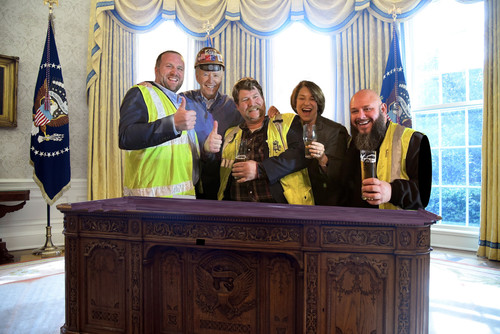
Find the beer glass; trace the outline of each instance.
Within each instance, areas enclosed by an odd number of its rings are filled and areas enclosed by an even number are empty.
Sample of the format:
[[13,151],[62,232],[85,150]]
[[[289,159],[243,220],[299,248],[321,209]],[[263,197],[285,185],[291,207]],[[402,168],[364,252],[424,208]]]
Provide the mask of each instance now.
[[361,171],[361,176],[362,180],[369,178],[375,178],[376,176],[376,151],[362,150],[360,151]]
[[246,152],[247,154],[247,144],[245,139],[241,139],[239,142],[236,138],[235,140],[236,148],[235,163],[241,162],[245,162],[247,159]]
[[305,157],[312,160],[312,156],[310,152],[308,147],[312,142],[317,140],[316,132],[314,124],[304,124],[303,127],[303,138],[305,146]]

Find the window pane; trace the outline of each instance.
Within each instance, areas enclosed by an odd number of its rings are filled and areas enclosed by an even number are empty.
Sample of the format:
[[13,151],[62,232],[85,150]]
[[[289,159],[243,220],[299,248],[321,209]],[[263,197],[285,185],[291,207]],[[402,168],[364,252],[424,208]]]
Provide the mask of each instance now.
[[432,113],[416,113],[414,119],[415,129],[418,131],[424,132],[427,136],[430,142],[431,147],[439,147],[439,114],[435,112]]
[[474,186],[481,186],[481,148],[470,148],[469,151],[469,185]]
[[412,100],[412,113],[415,129],[428,135],[432,150],[433,185],[430,202],[426,209],[442,216],[444,224],[478,227],[480,206],[482,113],[484,46],[484,2],[477,1],[433,0],[409,21],[405,42],[409,93]]
[[468,121],[469,129],[468,127],[469,135],[469,145],[482,145],[482,109],[473,109],[468,111]]
[[471,190],[470,188],[469,201],[469,226],[478,227],[480,226],[480,209],[481,189],[479,188],[472,188]]
[[433,149],[432,151],[431,149],[432,161],[432,184],[437,185],[439,185],[440,184],[439,179],[439,154],[440,150],[438,149]]
[[415,96],[411,95],[412,103],[417,106],[423,106],[439,104],[440,102],[439,95],[440,97],[440,91],[439,87],[440,87],[439,79],[436,75],[422,80],[418,85],[415,92]]
[[480,69],[473,69],[469,70],[469,86],[470,96],[469,100],[473,101],[476,100],[482,100],[483,98],[483,70],[482,68]]
[[465,72],[456,72],[454,73],[447,73],[443,74],[442,78],[443,82],[443,103],[447,103],[458,102],[466,101],[466,97]]
[[164,51],[169,50],[174,50],[178,52],[183,56],[185,64],[184,81],[179,91],[180,92],[193,89],[195,84],[194,73],[194,62],[197,51],[194,51],[194,40],[190,38],[183,30],[175,25],[174,21],[169,20],[161,23],[152,30],[146,33],[142,33],[136,34],[136,39],[137,47],[135,63],[136,67],[136,75],[135,77],[136,83],[149,80],[155,81],[155,74],[154,70],[157,56]]
[[442,212],[443,222],[444,224],[459,225],[465,225],[466,215],[466,192],[464,188],[442,188],[442,203],[443,207]]
[[465,175],[465,148],[461,148],[459,149],[442,149],[442,168],[443,172],[442,179],[442,185],[464,185],[466,180]]
[[[274,105],[280,112],[285,113],[293,112],[290,103],[290,97],[295,86],[302,80],[307,80],[315,82],[321,89],[325,96],[325,107],[322,116],[333,120],[334,112],[334,95],[333,68],[332,41],[331,36],[314,31],[310,29],[304,24],[300,22],[293,23],[284,30],[272,38],[272,56],[273,60],[271,65],[272,79],[269,83],[270,87],[270,101],[266,101],[267,107]],[[302,48],[297,45],[298,41],[307,41],[307,47]]]
[[428,206],[427,205],[426,210],[432,212],[436,214],[440,213],[439,207],[440,199],[440,187],[432,187],[431,191],[431,195]]
[[450,112],[442,113],[442,147],[457,146],[465,146],[465,110],[459,110]]

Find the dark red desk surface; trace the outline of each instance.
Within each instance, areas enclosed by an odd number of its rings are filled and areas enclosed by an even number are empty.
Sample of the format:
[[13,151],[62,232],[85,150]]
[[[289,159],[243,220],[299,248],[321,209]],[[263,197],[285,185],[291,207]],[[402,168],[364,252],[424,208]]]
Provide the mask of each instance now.
[[233,217],[239,221],[248,219],[262,218],[273,221],[287,220],[287,224],[293,219],[298,223],[307,221],[311,222],[349,225],[356,223],[366,225],[375,225],[424,226],[432,224],[441,219],[439,216],[424,210],[413,211],[407,210],[387,210],[364,208],[336,207],[332,206],[311,206],[280,204],[223,201],[163,198],[138,197],[123,197],[111,199],[57,205],[57,208],[64,213],[77,211],[92,212],[96,211],[129,213],[138,212],[148,212],[152,214],[169,215],[196,216],[211,217],[215,219]]

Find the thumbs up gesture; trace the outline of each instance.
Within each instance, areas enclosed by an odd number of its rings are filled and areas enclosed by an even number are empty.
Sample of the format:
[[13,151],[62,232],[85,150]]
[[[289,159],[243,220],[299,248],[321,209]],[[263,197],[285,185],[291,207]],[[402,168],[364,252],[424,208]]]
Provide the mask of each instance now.
[[219,152],[221,147],[222,141],[222,136],[218,134],[218,122],[214,120],[214,125],[212,130],[205,141],[204,146],[204,147],[205,152],[215,153]]
[[181,103],[177,111],[174,115],[174,121],[175,127],[177,131],[190,130],[194,128],[196,121],[196,112],[192,110],[185,110],[186,102],[185,97],[181,97]]

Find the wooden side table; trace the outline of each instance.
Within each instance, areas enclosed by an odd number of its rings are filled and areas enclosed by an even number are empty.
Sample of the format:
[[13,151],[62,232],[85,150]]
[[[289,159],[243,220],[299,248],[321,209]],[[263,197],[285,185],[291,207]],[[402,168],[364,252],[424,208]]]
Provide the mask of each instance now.
[[[0,219],[8,213],[13,212],[19,210],[24,207],[26,202],[29,198],[30,190],[17,190],[15,191],[0,191],[0,202],[15,202],[22,201],[22,202],[14,205],[10,205],[0,204]],[[6,247],[6,243],[0,238],[0,264],[9,263],[14,261],[14,257],[8,251]]]

